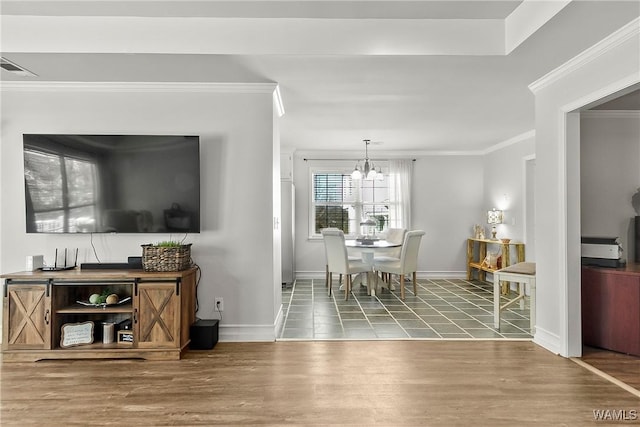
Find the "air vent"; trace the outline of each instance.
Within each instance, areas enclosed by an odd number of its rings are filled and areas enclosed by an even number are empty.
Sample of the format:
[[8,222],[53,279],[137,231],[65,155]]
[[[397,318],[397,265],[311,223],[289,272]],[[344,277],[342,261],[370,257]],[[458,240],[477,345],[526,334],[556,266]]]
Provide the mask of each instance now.
[[36,74],[10,61],[3,57],[0,57],[0,68],[17,75],[31,77],[37,77]]

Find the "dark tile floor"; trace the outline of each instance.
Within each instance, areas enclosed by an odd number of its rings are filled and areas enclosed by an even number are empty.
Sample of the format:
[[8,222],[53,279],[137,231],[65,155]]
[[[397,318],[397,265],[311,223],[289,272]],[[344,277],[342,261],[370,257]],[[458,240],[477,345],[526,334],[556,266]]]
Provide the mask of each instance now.
[[278,339],[285,340],[428,339],[531,339],[529,327],[529,301],[526,297],[524,310],[516,303],[501,314],[502,321],[499,333],[493,327],[493,292],[491,283],[456,279],[444,279],[438,280],[418,279],[418,296],[413,294],[412,282],[405,283],[405,301],[401,301],[398,282],[395,291],[383,290],[378,296],[367,295],[366,287],[356,286],[348,301],[344,301],[344,292],[339,291],[335,276],[332,296],[328,295],[323,279],[297,280],[294,285],[283,289],[284,323]]

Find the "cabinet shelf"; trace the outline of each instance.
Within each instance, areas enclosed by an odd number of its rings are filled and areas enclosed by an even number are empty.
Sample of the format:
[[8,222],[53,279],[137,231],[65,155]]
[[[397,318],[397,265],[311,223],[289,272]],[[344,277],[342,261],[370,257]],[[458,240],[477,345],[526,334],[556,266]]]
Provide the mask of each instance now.
[[486,272],[492,273],[497,270],[489,267],[484,266],[480,263],[476,262],[470,262],[469,265],[469,267]]
[[98,307],[84,306],[80,304],[76,304],[64,307],[56,310],[55,313],[58,314],[99,314],[130,313],[134,310],[132,304],[129,303],[116,306]]
[[[477,279],[481,281],[486,281],[486,273],[493,274],[497,269],[482,264],[487,254],[487,247],[490,245],[497,246],[502,258],[501,269],[512,264],[511,259],[511,250],[515,248],[515,263],[521,262],[525,262],[525,247],[524,243],[518,242],[513,242],[505,243],[499,240],[493,240],[469,238],[467,241],[467,280],[472,280],[474,277],[474,272],[477,273]],[[502,293],[507,290],[506,286],[509,282],[503,282]]]
[[58,351],[74,351],[78,352],[80,351],[103,350],[109,350],[118,349],[127,350],[131,350],[132,346],[131,344],[113,343],[106,344],[101,342],[95,342],[91,344],[86,344],[79,346],[67,347],[63,348],[58,346],[53,350]]

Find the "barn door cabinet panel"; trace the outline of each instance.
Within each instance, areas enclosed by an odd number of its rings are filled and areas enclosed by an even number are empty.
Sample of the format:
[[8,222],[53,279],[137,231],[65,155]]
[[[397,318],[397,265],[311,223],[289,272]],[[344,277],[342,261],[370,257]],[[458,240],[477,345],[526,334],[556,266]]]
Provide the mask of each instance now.
[[139,283],[137,301],[137,324],[136,328],[137,344],[138,348],[179,347],[180,343],[180,289],[181,283],[177,281],[164,282]]
[[[24,272],[2,275],[5,279],[3,305],[3,361],[32,361],[46,359],[116,358],[138,358],[162,360],[178,360],[189,344],[189,327],[195,320],[195,303],[196,269],[192,268],[181,272],[145,272],[138,270],[76,270],[61,272]],[[64,331],[72,331],[72,327],[88,323],[92,324],[91,336],[81,336],[80,344],[65,339]],[[117,294],[121,303],[104,306],[94,306],[87,303],[91,294]],[[123,335],[115,331],[112,342],[103,339],[103,324],[123,325]]]
[[51,348],[51,305],[49,293],[49,283],[6,284],[3,306],[3,323],[5,327],[3,334],[3,350],[46,350]]

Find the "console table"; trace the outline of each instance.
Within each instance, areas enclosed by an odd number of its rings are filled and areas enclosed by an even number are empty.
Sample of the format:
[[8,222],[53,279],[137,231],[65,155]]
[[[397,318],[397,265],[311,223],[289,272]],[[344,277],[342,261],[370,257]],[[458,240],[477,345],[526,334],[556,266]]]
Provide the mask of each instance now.
[[581,290],[582,334],[583,344],[629,354],[640,356],[640,263],[630,263],[624,268],[611,268],[582,266]]
[[[516,259],[514,263],[525,262],[525,244],[521,242],[513,242],[505,243],[500,240],[481,239],[469,238],[467,241],[467,280],[473,280],[473,272],[477,272],[477,278],[482,281],[486,281],[486,272],[492,273],[498,269],[483,265],[483,262],[487,254],[487,247],[497,246],[502,255],[502,263],[500,268],[505,268],[512,265],[511,258],[511,249],[515,248]],[[508,282],[503,282],[502,293],[508,292]]]
[[[180,272],[145,272],[141,270],[84,270],[19,272],[0,276],[5,279],[3,287],[3,330],[2,345],[3,361],[35,361],[45,359],[120,358],[138,358],[160,360],[178,360],[189,343],[189,328],[195,320],[196,268],[191,268]],[[83,336],[78,345],[63,340],[63,325],[68,332],[70,326],[88,323],[93,328],[90,336]],[[121,301],[128,298],[125,303],[103,306],[95,306],[87,304],[90,294],[116,293]],[[102,335],[103,323],[131,324],[126,334],[114,334],[113,342],[103,343]]]

